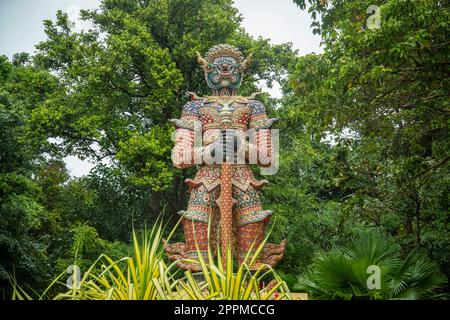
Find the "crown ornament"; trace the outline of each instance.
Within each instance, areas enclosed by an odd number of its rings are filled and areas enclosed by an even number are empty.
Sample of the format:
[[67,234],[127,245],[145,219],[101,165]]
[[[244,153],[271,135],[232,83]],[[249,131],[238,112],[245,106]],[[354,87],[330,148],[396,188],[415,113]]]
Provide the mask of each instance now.
[[211,68],[210,64],[218,57],[230,57],[235,58],[236,62],[240,64],[240,71],[242,72],[247,69],[250,64],[253,53],[252,53],[245,59],[243,55],[240,50],[231,45],[227,44],[220,44],[214,46],[208,50],[208,51],[203,58],[199,52],[197,52],[197,61],[201,66],[205,73],[210,72]]

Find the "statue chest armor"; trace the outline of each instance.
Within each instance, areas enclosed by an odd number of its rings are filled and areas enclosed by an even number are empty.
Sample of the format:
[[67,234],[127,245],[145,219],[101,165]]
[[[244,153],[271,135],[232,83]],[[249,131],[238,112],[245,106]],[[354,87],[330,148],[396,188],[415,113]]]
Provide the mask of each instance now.
[[[246,102],[238,102],[234,101],[230,103],[214,101],[215,102],[204,102],[198,109],[198,120],[202,123],[203,141],[203,146],[215,142],[219,135],[221,130],[234,130],[242,139],[246,139],[247,131],[249,127],[250,118],[253,110]],[[221,181],[221,169],[220,165],[207,165],[200,167],[194,179],[187,179],[186,181],[190,188],[198,188],[201,184],[209,191],[219,186]],[[255,189],[259,189],[268,183],[266,179],[260,181],[255,178],[251,169],[246,163],[242,165],[234,165],[231,178],[231,184],[241,190],[246,191],[250,185]]]
[[249,125],[250,117],[252,113],[252,109],[246,101],[238,101],[227,99],[219,99],[221,98],[210,101],[204,101],[198,109],[198,119],[201,123],[202,127],[203,141],[203,145],[207,145],[214,142],[220,134],[220,131],[225,129],[229,130],[233,130],[243,139],[245,139]]
[[215,101],[215,102],[206,103],[198,109],[199,119],[202,124],[202,131],[205,132],[212,129],[220,130],[227,129],[231,129],[245,132],[248,129],[249,121],[252,111],[250,107],[245,103],[231,102],[231,103]]

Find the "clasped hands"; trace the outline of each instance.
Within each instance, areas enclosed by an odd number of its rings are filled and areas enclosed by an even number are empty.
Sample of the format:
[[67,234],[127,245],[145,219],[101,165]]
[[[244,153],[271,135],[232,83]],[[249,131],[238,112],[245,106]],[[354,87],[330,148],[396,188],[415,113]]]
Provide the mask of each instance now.
[[217,162],[233,162],[236,160],[238,151],[242,146],[243,141],[241,137],[233,130],[221,130],[220,134],[216,140],[211,144],[207,148],[210,153],[211,157]]

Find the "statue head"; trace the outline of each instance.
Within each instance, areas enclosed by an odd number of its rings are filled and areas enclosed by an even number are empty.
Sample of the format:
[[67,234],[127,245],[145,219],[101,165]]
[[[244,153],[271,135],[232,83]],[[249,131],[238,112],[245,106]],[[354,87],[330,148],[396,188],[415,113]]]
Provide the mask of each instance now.
[[210,88],[214,90],[228,89],[233,90],[237,89],[241,84],[244,71],[250,63],[251,57],[251,53],[246,59],[239,50],[232,46],[227,44],[218,44],[220,45],[213,46],[206,54],[204,58],[198,53],[198,61],[201,65],[204,72],[207,83]]

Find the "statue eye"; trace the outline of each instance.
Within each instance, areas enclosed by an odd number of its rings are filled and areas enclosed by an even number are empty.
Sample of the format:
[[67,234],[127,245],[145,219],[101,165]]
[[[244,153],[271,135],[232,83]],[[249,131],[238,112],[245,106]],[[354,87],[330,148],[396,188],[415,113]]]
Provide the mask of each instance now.
[[222,72],[233,72],[234,70],[234,65],[226,63],[223,63],[216,66],[216,70]]

